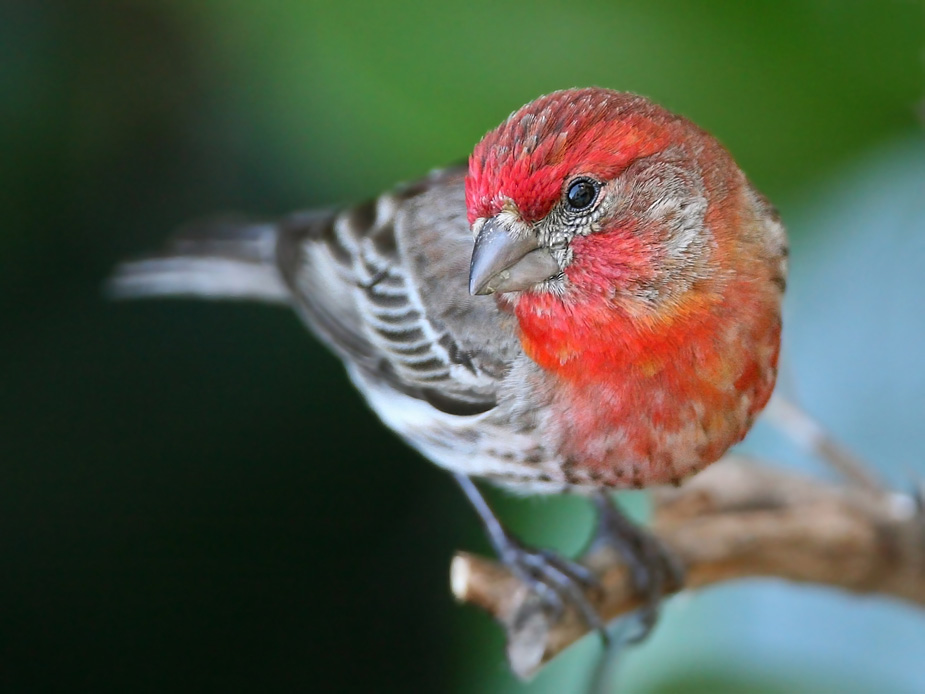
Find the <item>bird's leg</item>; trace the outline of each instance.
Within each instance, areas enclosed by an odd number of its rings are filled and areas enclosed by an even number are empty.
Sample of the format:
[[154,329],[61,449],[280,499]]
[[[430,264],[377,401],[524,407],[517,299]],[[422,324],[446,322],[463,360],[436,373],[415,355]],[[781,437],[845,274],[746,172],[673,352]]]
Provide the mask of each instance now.
[[479,516],[487,535],[500,560],[522,581],[532,589],[554,616],[560,614],[565,604],[569,603],[577,610],[590,627],[598,632],[605,643],[609,640],[604,624],[598,612],[585,595],[586,589],[598,586],[596,577],[589,569],[550,550],[537,549],[524,544],[508,531],[497,517],[478,488],[469,477],[461,474],[454,474],[454,478]]
[[638,526],[625,516],[607,492],[597,490],[592,497],[598,512],[598,523],[596,532],[589,547],[590,553],[603,546],[609,546],[619,554],[628,565],[635,590],[644,602],[639,614],[641,631],[627,641],[637,642],[646,638],[657,621],[659,605],[666,592],[672,588],[684,585],[684,570],[678,559],[653,535],[645,529]]

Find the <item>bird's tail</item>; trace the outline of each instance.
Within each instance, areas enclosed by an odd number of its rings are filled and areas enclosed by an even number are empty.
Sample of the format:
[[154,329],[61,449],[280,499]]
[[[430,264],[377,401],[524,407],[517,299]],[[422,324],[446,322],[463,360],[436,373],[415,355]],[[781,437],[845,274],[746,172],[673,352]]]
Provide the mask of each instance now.
[[107,282],[105,289],[108,296],[119,299],[129,299],[173,296],[264,301],[274,303],[286,303],[291,295],[276,263],[278,226],[268,223],[257,223],[226,218],[192,226],[179,232],[164,252],[119,264]]

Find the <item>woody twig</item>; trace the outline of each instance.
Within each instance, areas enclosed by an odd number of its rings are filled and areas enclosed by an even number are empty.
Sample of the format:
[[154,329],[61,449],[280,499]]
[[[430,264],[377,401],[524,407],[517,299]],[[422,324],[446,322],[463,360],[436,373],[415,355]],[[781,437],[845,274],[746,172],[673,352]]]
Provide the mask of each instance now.
[[[771,578],[829,586],[857,593],[878,593],[925,607],[925,513],[915,495],[877,493],[868,489],[827,484],[738,457],[730,457],[709,468],[680,487],[655,491],[652,530],[686,566],[686,585],[669,586],[670,593],[738,579]],[[588,632],[588,625],[571,608],[554,617],[546,613],[531,592],[509,570],[495,561],[461,552],[453,560],[451,571],[452,589],[458,600],[479,606],[493,616],[507,631],[507,655],[514,674],[529,679],[544,664]],[[640,607],[625,566],[610,550],[601,550],[580,560],[599,576],[599,587],[586,595],[607,621]]]

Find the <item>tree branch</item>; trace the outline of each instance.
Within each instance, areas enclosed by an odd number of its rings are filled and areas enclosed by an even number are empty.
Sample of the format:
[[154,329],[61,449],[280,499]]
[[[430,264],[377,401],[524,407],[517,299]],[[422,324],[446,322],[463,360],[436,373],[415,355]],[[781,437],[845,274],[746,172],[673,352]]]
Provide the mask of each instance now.
[[[652,530],[673,551],[687,568],[686,590],[735,579],[769,577],[832,586],[859,593],[879,593],[925,607],[925,515],[914,497],[824,484],[799,475],[765,467],[736,456],[717,463],[678,488],[655,491]],[[530,678],[539,668],[589,630],[576,612],[569,607],[556,619],[545,613],[534,595],[505,567],[489,559],[458,552],[451,566],[452,591],[458,600],[480,606],[500,622],[508,634],[508,660],[515,675]],[[599,576],[600,588],[587,594],[606,621],[639,607],[626,567],[606,548],[581,560]],[[683,586],[671,586],[669,592],[679,591]]]

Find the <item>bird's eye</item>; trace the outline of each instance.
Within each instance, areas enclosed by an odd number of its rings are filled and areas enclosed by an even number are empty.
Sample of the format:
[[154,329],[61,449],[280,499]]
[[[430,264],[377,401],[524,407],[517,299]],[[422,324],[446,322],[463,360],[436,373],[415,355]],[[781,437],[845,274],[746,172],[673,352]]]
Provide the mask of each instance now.
[[570,208],[575,211],[587,210],[595,201],[598,195],[599,187],[597,183],[583,177],[572,182],[568,187],[566,193],[566,200]]

